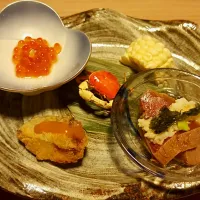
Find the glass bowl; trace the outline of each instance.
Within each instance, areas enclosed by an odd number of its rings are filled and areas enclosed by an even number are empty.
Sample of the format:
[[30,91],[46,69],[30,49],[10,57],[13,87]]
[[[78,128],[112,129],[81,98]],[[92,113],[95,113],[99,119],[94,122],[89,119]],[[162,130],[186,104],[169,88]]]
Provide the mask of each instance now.
[[137,121],[139,117],[139,100],[141,95],[148,89],[152,89],[158,92],[163,92],[168,94],[174,97],[184,97],[188,100],[200,101],[200,77],[190,73],[183,71],[175,69],[166,69],[157,69],[151,70],[144,72],[139,73],[130,77],[126,83],[121,87],[113,103],[111,114],[111,119],[113,131],[116,138],[119,144],[124,151],[132,161],[138,165],[142,169],[149,173],[166,180],[175,181],[191,181],[191,182],[200,180],[200,165],[192,166],[189,167],[173,159],[166,167],[162,167],[151,159],[153,157],[149,152],[145,146],[144,142],[140,136],[138,132]]

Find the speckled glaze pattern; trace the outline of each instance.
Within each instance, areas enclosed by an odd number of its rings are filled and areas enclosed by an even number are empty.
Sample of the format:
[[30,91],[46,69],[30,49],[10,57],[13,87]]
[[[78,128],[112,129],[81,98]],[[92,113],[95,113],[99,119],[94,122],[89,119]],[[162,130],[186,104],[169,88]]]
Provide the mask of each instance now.
[[[143,172],[129,160],[118,145],[111,130],[110,118],[103,118],[94,115],[91,109],[88,108],[84,101],[79,98],[77,83],[73,80],[56,90],[35,96],[29,97],[3,91],[0,91],[0,182],[0,186],[4,189],[19,195],[36,199],[51,199],[72,200],[76,199],[92,200],[105,199],[114,200],[121,199],[125,200],[168,199],[174,199],[181,196],[185,196],[200,191],[199,186],[199,182],[191,183],[171,183],[159,180]],[[66,27],[84,31],[89,37],[92,44],[92,55],[86,67],[87,70],[92,71],[102,69],[110,71],[117,76],[121,84],[124,82],[124,73],[127,77],[134,72],[129,68],[119,63],[119,59],[131,41],[144,34],[148,34],[162,41],[170,49],[173,54],[176,67],[200,75],[200,58],[199,54],[200,50],[200,29],[196,24],[186,21],[171,21],[167,22],[155,21],[149,21],[132,18],[111,10],[105,9],[95,9],[69,17],[63,17],[62,19]],[[48,115],[73,115],[76,119],[81,121],[88,135],[89,142],[84,159],[76,164],[69,165],[58,165],[54,163],[37,161],[35,157],[29,152],[24,147],[17,139],[16,132],[20,125],[27,120],[36,115]]]

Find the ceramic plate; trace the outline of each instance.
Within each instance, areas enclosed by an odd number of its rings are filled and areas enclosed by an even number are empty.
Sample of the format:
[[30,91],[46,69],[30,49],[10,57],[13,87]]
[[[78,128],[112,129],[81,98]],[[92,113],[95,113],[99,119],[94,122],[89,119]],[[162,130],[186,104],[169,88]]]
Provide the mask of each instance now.
[[[94,115],[93,111],[88,108],[78,95],[77,85],[75,81],[71,81],[57,90],[32,97],[27,97],[17,94],[0,91],[0,187],[16,194],[37,199],[83,199],[87,200],[94,199],[140,199],[171,199],[197,192],[199,191],[199,182],[187,183],[176,183],[164,182],[141,171],[137,166],[130,162],[117,143],[111,131],[110,119],[99,117]],[[150,35],[162,41],[172,52],[177,67],[194,73],[200,75],[200,28],[195,24],[188,21],[172,21],[166,22],[141,20],[132,18],[111,10],[103,9],[96,9],[68,17],[64,17],[63,21],[66,27],[80,30],[85,32],[89,37],[92,43],[92,55],[86,67],[87,70],[92,71],[102,69],[110,71],[117,76],[121,84],[124,82],[124,75],[129,76],[134,72],[129,68],[119,63],[119,59],[131,41],[144,34]],[[16,137],[16,131],[25,121],[36,115],[45,115],[43,114],[62,115],[73,115],[76,119],[81,121],[88,134],[89,142],[85,157],[80,163],[69,165],[57,165],[53,163],[37,161],[35,157],[25,149],[23,145],[19,143]]]

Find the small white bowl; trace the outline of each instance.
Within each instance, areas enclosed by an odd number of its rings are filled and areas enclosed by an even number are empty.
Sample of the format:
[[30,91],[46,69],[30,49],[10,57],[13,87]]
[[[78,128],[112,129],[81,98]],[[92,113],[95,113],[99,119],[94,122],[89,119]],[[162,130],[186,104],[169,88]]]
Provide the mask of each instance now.
[[[0,59],[1,63],[0,68],[0,89],[11,92],[21,93],[27,95],[34,95],[46,91],[55,89],[76,77],[84,68],[89,58],[91,51],[91,45],[89,39],[84,33],[80,31],[67,29],[56,12],[48,6],[40,2],[32,1],[20,1],[18,2],[14,2],[3,9],[0,14]],[[15,66],[12,61],[13,48],[17,45],[18,41],[25,38],[26,36],[30,36],[33,38],[41,37],[47,40],[51,47],[55,43],[61,44],[62,50],[58,57],[58,61],[53,65],[51,73],[47,76],[36,78],[18,78],[15,73]]]

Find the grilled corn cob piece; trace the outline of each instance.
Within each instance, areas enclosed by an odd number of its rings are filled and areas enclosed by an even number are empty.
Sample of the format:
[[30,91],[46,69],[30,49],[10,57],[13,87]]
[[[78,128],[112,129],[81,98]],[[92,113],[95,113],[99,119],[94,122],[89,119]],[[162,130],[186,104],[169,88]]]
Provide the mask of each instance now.
[[161,68],[172,67],[173,65],[173,59],[170,51],[165,47],[163,43],[162,43],[156,39],[149,36],[144,36],[131,43],[131,44],[124,54],[120,59],[120,62],[123,64],[131,67],[138,71],[142,71],[155,68]]

